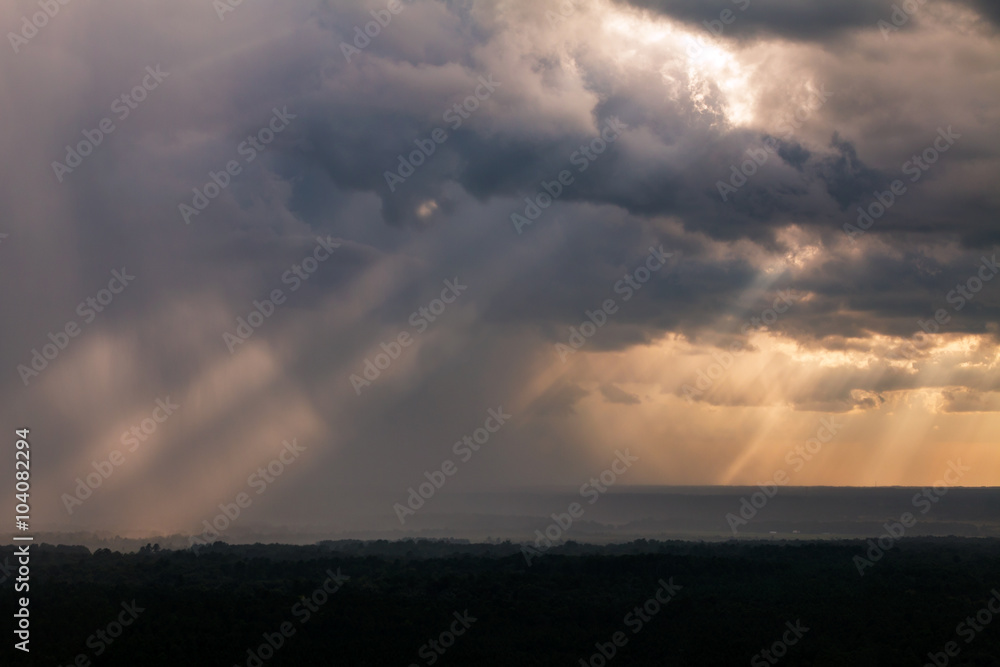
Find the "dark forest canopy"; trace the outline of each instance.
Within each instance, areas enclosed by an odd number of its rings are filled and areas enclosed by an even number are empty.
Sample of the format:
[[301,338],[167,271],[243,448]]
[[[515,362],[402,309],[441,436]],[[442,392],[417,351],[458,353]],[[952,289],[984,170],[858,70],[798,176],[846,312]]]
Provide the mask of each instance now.
[[[949,665],[1000,665],[1000,631],[988,624],[968,642],[957,626],[984,608],[1000,584],[1000,539],[920,538],[900,540],[859,577],[854,560],[872,547],[865,541],[748,541],[717,543],[639,541],[617,545],[594,546],[570,543],[551,549],[528,566],[516,543],[470,544],[451,541],[338,541],[309,546],[216,544],[193,550],[171,551],[150,546],[135,554],[42,545],[32,555],[33,664],[69,665],[82,653],[96,665],[257,665],[250,656],[270,636],[280,646],[263,665],[427,665],[529,665],[578,665],[600,649],[614,648],[616,665],[745,665],[778,642],[797,624],[809,630],[782,649],[781,665],[920,665],[953,640],[960,652]],[[143,610],[115,641],[106,644],[94,634],[123,614],[123,604]],[[635,611],[647,607],[666,583],[677,588],[672,598],[645,621]],[[464,632],[440,655],[429,643],[454,628]],[[0,585],[4,608],[12,607],[12,581]],[[11,557],[11,548],[0,549],[0,563]],[[619,631],[620,648],[609,644]],[[292,634],[277,637],[283,627]]]

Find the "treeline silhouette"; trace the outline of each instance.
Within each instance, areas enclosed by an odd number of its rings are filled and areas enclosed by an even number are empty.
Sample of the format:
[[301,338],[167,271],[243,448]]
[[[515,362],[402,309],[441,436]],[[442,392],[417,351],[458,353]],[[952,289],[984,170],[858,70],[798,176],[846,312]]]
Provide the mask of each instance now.
[[[308,546],[222,544],[174,552],[151,544],[132,554],[42,544],[31,552],[31,656],[13,650],[10,631],[3,652],[9,665],[71,665],[83,653],[92,665],[136,667],[228,665],[431,665],[509,666],[603,664],[587,662],[621,630],[627,639],[607,665],[744,665],[783,636],[789,621],[810,628],[776,663],[784,666],[921,666],[953,640],[960,651],[947,665],[1000,666],[1000,615],[968,642],[956,633],[956,625],[986,606],[992,590],[1000,588],[1000,539],[918,538],[903,540],[860,576],[852,559],[870,548],[866,541],[735,541],[715,543],[639,541],[607,547],[570,543],[551,549],[528,565],[517,543],[469,544],[452,541],[337,541]],[[674,598],[634,634],[622,620],[655,595],[661,580],[681,586]],[[97,639],[133,600],[143,611],[110,642]],[[429,647],[465,612],[476,620],[442,652]],[[283,623],[293,630],[270,655],[256,651],[270,635],[274,645]],[[14,609],[14,576],[0,584],[3,609]],[[333,593],[316,595],[331,574],[350,577]],[[305,622],[293,610],[307,601],[317,608]],[[12,547],[0,548],[0,564],[15,561]]]

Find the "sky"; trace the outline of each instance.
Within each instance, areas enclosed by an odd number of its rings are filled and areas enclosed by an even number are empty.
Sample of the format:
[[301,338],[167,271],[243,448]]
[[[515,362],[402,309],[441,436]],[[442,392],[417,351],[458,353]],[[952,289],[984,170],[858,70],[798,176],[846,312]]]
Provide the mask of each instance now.
[[365,510],[389,517],[413,486],[444,478],[448,493],[581,485],[627,450],[639,460],[622,483],[650,485],[755,485],[784,470],[793,485],[932,485],[960,460],[965,486],[1000,485],[998,338],[1000,211],[1000,12],[980,0],[801,2],[782,0],[441,1],[70,2],[43,16],[38,3],[18,0],[0,8],[7,44],[0,48],[0,133],[1,419],[8,429],[31,428],[33,521],[51,529],[191,531],[243,492],[253,499],[253,520],[281,525],[336,525]]

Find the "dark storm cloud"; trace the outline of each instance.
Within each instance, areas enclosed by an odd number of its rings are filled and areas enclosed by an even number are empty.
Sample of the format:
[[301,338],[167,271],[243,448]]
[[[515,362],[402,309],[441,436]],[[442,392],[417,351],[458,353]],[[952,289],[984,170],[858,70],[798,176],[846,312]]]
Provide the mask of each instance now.
[[1000,26],[1000,5],[989,0],[963,0],[964,4],[968,5],[978,12],[983,20],[991,22],[994,29]]
[[718,21],[722,12],[728,11],[727,16],[735,16],[730,23],[722,25],[723,35],[739,37],[777,37],[802,40],[824,40],[856,29],[873,29],[878,20],[892,13],[891,0],[857,0],[832,4],[797,2],[785,0],[709,0],[701,2],[694,0],[627,0],[630,5],[649,9],[703,28],[706,21]]
[[[835,3],[802,2],[795,0],[615,0],[624,4],[646,9],[684,22],[702,29],[713,30],[705,23],[709,21],[722,36],[746,39],[775,37],[792,40],[811,41],[824,41],[846,36],[858,30],[878,30],[879,21],[890,22],[896,6],[912,7],[915,14],[928,4],[928,0],[910,0],[906,2],[891,0],[853,0]],[[995,3],[984,0],[962,0],[961,4],[972,7],[995,26],[1000,22],[1000,14]],[[725,22],[720,22],[720,14],[727,12]],[[903,24],[902,29],[911,27]]]
[[[114,444],[122,424],[141,417],[157,396],[183,397],[183,407],[149,457],[157,479],[149,481],[136,461],[128,487],[153,507],[169,507],[172,488],[199,488],[208,507],[221,498],[209,478],[241,482],[232,461],[256,462],[276,436],[315,435],[315,466],[300,486],[321,500],[334,484],[397,487],[440,459],[488,408],[525,401],[486,465],[469,468],[462,484],[489,482],[493,470],[545,476],[585,470],[587,461],[566,465],[578,434],[563,424],[586,400],[635,405],[627,384],[539,376],[559,359],[553,347],[609,297],[621,306],[582,351],[622,351],[673,333],[705,346],[728,340],[783,289],[808,296],[770,329],[817,350],[855,349],[870,334],[909,335],[939,308],[951,309],[947,332],[994,335],[1000,282],[985,287],[958,312],[945,299],[1000,242],[996,177],[996,48],[928,20],[894,35],[886,46],[874,23],[891,11],[889,2],[822,5],[753,0],[744,12],[731,2],[664,4],[621,34],[603,32],[630,4],[584,5],[562,22],[550,25],[542,5],[420,1],[410,3],[348,60],[343,48],[383,5],[343,2],[241,5],[221,22],[208,3],[71,5],[18,55],[3,59],[0,99],[8,129],[0,140],[7,178],[0,182],[2,307],[5,314],[0,387],[9,419],[37,423],[54,446],[46,463],[66,483]],[[655,18],[681,19],[696,34],[725,7],[737,13],[721,44],[745,81],[743,90],[688,66],[682,46],[637,34]],[[27,388],[16,370],[124,266],[138,278]],[[158,62],[170,76],[61,184],[50,166],[109,113],[109,104]],[[842,229],[919,154],[950,124],[963,136],[853,245]],[[470,287],[364,393],[356,394],[349,379],[402,332],[415,333],[410,316],[440,295],[442,281],[457,278]],[[932,377],[843,372],[834,383],[804,388],[797,404],[843,409],[875,402],[868,393],[912,388]],[[288,298],[231,355],[222,338],[277,288]],[[659,246],[677,255],[626,303],[614,287]],[[575,179],[520,235],[510,220],[564,169]],[[187,225],[179,209],[235,158],[244,170]],[[285,107],[296,118],[250,163],[237,148]],[[805,82],[834,92],[789,133],[774,128],[776,118],[794,112]],[[329,235],[341,247],[293,292],[283,277]],[[717,188],[773,135],[779,148],[724,202]],[[439,127],[448,138],[392,191],[386,177]],[[582,172],[573,160],[612,120],[625,128]],[[129,507],[109,487],[87,510],[120,518]],[[734,98],[756,92],[753,123],[733,121]],[[445,115],[472,96],[477,104],[455,129]],[[991,401],[955,393],[951,410],[972,410]],[[927,56],[932,47],[954,49],[954,59]],[[21,15],[7,8],[3,25],[16,25]],[[980,392],[977,374],[959,378]],[[276,507],[296,507],[276,491]]]

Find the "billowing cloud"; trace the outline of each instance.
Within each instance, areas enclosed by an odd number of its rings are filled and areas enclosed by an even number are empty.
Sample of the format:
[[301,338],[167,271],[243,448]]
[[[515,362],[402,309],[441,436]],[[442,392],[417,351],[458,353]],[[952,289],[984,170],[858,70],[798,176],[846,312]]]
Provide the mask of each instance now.
[[[115,0],[98,6],[70,4],[34,31],[14,5],[0,10],[0,23],[18,35],[0,63],[3,116],[0,251],[4,423],[29,426],[38,445],[39,518],[53,526],[193,530],[295,439],[306,449],[266,485],[247,520],[342,527],[393,516],[391,507],[447,458],[462,462],[449,490],[579,483],[618,446],[631,445],[645,460],[632,483],[754,483],[778,466],[788,447],[811,437],[823,414],[850,424],[796,484],[917,484],[932,481],[951,456],[979,461],[968,483],[996,484],[998,313],[998,63],[996,12],[978,1],[926,3],[892,31],[892,2],[850,2],[828,7],[777,0],[694,2],[401,2],[302,1],[240,5],[220,15],[210,2],[126,3]],[[512,417],[464,462],[455,448],[502,408]],[[124,459],[81,504],[76,488],[117,449]],[[180,406],[161,422],[154,410],[167,397]]]

